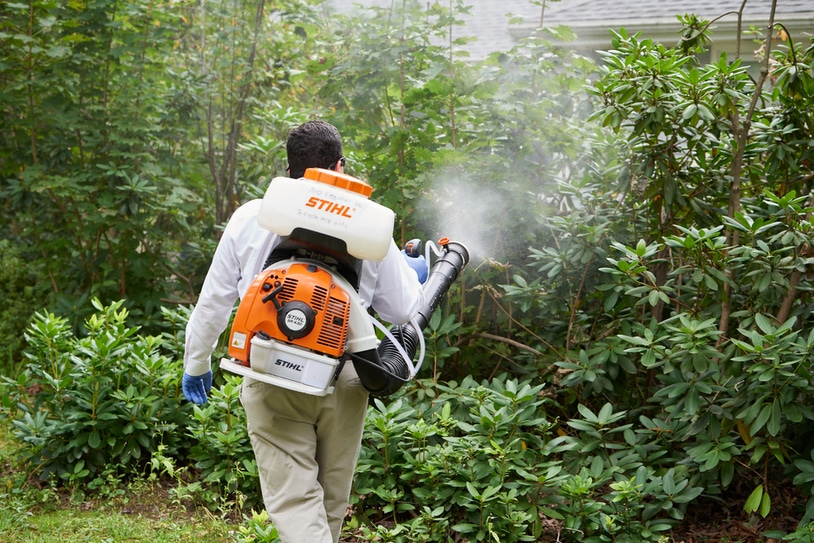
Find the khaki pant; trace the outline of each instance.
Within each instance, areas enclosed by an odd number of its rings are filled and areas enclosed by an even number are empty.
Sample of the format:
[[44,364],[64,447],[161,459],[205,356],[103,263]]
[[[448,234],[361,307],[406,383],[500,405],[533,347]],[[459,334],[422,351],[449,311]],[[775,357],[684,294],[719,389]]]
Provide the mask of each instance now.
[[264,503],[283,543],[338,543],[340,536],[360,447],[367,405],[368,393],[360,383],[352,363],[348,362],[342,370],[332,394],[321,397],[296,392],[246,378],[241,389],[241,400],[246,412],[249,433],[257,462]]

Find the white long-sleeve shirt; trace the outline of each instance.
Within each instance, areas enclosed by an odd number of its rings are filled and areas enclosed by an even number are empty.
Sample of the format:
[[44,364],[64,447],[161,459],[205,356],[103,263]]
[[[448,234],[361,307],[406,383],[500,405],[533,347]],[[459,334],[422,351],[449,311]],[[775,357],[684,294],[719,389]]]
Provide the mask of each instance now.
[[[204,374],[211,369],[211,355],[220,336],[228,325],[235,302],[244,295],[256,275],[260,273],[271,250],[281,241],[280,237],[258,225],[257,214],[262,200],[256,199],[241,206],[230,219],[216,250],[196,305],[187,324],[184,359],[184,371],[192,376]],[[423,294],[415,272],[407,264],[395,243],[391,241],[391,245],[385,258],[380,261],[362,261],[358,292],[365,308],[373,307],[381,319],[393,324],[403,324],[409,321],[424,304]]]

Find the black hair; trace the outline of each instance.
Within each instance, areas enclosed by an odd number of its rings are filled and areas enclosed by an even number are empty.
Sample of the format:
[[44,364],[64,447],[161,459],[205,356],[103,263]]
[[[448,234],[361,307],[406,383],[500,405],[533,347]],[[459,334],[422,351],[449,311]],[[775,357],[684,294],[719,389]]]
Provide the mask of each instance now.
[[341,138],[338,130],[332,124],[319,120],[313,120],[305,123],[293,129],[289,135],[286,146],[290,177],[298,178],[303,176],[307,168],[328,168],[339,160],[343,154]]

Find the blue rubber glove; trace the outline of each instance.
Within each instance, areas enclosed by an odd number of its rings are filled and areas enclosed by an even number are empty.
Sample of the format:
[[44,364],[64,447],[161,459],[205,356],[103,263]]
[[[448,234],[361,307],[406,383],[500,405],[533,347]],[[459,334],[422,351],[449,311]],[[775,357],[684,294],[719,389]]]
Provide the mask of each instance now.
[[412,256],[403,250],[401,251],[408,264],[418,275],[419,282],[423,284],[427,280],[429,267],[424,255]]
[[182,380],[182,390],[185,397],[190,401],[198,405],[201,405],[207,402],[207,395],[211,389],[213,376],[211,371],[198,376],[192,376],[184,372]]

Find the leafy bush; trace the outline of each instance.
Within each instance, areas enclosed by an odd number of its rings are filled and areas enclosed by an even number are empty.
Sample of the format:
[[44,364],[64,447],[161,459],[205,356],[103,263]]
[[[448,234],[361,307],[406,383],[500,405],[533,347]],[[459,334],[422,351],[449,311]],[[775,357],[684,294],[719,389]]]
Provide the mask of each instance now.
[[684,516],[687,505],[705,490],[694,483],[691,470],[681,464],[681,455],[671,451],[661,440],[656,424],[643,424],[640,429],[627,422],[628,412],[615,410],[606,402],[596,414],[583,404],[578,405],[579,416],[567,421],[570,431],[562,430],[563,435],[552,440],[552,450],[561,454],[564,469],[569,475],[558,488],[554,517],[562,520],[565,539],[571,541],[602,542],[611,541],[660,541],[662,533],[676,526]]
[[37,313],[26,334],[29,346],[24,353],[28,363],[18,376],[1,378],[6,391],[4,408],[13,421],[16,436],[22,443],[21,458],[43,481],[53,477],[56,483],[94,490],[122,477],[134,477],[150,471],[152,475],[168,475],[176,479],[178,497],[192,498],[221,510],[262,505],[257,478],[257,470],[239,397],[240,378],[220,373],[207,405],[197,407],[183,400],[180,387],[183,332],[190,311],[186,308],[161,310],[172,329],[161,337],[137,335],[137,329],[126,326],[128,315],[121,301],[105,306],[94,300],[95,313],[84,323],[89,333],[81,338],[75,335],[67,319],[53,315]]
[[[653,512],[662,498],[648,497],[637,522],[666,515],[666,522],[652,520],[651,531],[678,520],[687,497],[731,498],[735,489],[746,514],[766,517],[773,511],[782,486],[793,480],[805,493],[811,489],[812,366],[811,282],[812,234],[810,184],[811,130],[814,81],[809,69],[814,47],[774,46],[755,82],[738,59],[721,58],[705,66],[681,47],[671,48],[621,32],[616,37],[592,91],[601,104],[594,117],[619,135],[592,138],[594,170],[616,172],[613,183],[591,176],[564,189],[580,203],[566,214],[543,218],[556,243],[532,251],[531,278],[518,277],[504,289],[530,329],[550,330],[553,323],[565,323],[550,344],[556,345],[558,398],[569,431],[555,441],[569,474],[579,476],[562,487],[572,508],[585,518],[573,528],[613,538],[620,519],[597,523],[594,496],[607,484],[627,500],[637,495],[630,489],[661,488],[668,509]],[[707,24],[690,17],[685,22],[696,32],[706,32]],[[814,500],[810,500],[802,525],[812,519]],[[769,76],[775,84],[766,91],[761,85]]]
[[543,386],[510,380],[483,385],[466,378],[461,384],[433,385],[413,390],[413,397],[403,396],[386,405],[376,399],[376,408],[369,410],[362,453],[357,469],[354,493],[358,514],[371,520],[389,519],[398,526],[389,535],[401,535],[399,541],[412,541],[420,533],[422,541],[444,541],[455,534],[479,540],[491,539],[494,532],[503,541],[530,541],[539,536],[541,503],[539,499],[550,479],[559,476],[559,464],[546,462],[543,436],[549,425],[542,406],[547,402],[540,394]]
[[127,312],[119,301],[105,307],[96,299],[92,304],[97,312],[86,320],[87,336],[75,337],[67,319],[50,314],[37,313],[26,334],[28,345],[25,369],[16,377],[2,377],[10,402],[5,406],[12,417],[16,436],[26,445],[22,450],[22,458],[44,480],[55,477],[64,482],[93,486],[103,472],[114,471],[126,476],[141,472],[160,445],[167,455],[178,456],[191,445],[183,429],[191,414],[191,409],[180,401],[180,373],[178,362],[161,353],[161,338],[152,336],[137,336],[137,329],[126,327]]
[[[30,251],[42,271],[36,281],[40,302],[79,325],[88,315],[84,311],[90,298],[126,300],[132,322],[147,328],[160,319],[160,300],[170,295],[183,295],[191,258],[187,258],[182,269],[177,258],[192,230],[201,201],[190,191],[200,167],[187,159],[182,143],[184,131],[192,128],[187,103],[172,87],[172,58],[163,52],[172,50],[184,28],[182,12],[165,6],[135,0],[124,7],[107,0],[86,4],[65,4],[36,0],[28,5],[5,3],[0,21],[4,58],[0,71],[3,86],[2,115],[11,120],[5,132],[12,135],[0,144],[0,227],[15,234],[15,241]],[[28,92],[19,84],[28,79]]]
[[502,377],[480,384],[470,378],[443,385],[423,380],[388,405],[377,399],[375,409],[370,409],[352,497],[362,533],[392,541],[447,541],[463,537],[475,540],[536,541],[555,523],[559,540],[596,542],[615,541],[659,541],[663,533],[676,525],[687,505],[704,490],[693,484],[690,470],[665,455],[667,448],[657,445],[657,431],[633,431],[630,424],[623,424],[628,413],[614,411],[608,403],[597,414],[582,406],[579,410],[581,417],[568,421],[569,431],[558,427],[550,412],[558,409],[543,385]]

